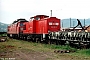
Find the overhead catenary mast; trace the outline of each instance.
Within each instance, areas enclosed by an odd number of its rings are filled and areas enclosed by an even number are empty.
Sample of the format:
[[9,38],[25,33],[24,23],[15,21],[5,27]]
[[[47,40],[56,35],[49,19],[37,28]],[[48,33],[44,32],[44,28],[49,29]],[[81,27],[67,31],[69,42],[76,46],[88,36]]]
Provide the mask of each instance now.
[[63,21],[62,23],[62,29],[63,27]]
[[71,26],[71,17],[70,19],[70,28]]
[[84,27],[85,25],[85,18],[84,20]]
[[73,21],[73,28],[75,24],[75,21]]

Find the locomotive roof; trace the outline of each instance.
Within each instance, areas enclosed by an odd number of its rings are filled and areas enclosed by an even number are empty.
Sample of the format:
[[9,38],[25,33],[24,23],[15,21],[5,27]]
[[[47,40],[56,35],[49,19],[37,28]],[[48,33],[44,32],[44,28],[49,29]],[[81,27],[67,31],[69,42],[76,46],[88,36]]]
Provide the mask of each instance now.
[[33,17],[30,18],[32,19],[33,18],[40,17],[41,19],[41,17],[45,18],[50,16],[44,15],[37,15]]
[[15,22],[14,20],[12,24],[16,23],[18,21],[15,20]]
[[20,22],[18,21],[23,22],[23,21],[26,22],[28,21],[25,19],[17,19],[17,22]]
[[15,20],[12,24],[19,22],[29,22],[25,19],[17,19],[17,21]]

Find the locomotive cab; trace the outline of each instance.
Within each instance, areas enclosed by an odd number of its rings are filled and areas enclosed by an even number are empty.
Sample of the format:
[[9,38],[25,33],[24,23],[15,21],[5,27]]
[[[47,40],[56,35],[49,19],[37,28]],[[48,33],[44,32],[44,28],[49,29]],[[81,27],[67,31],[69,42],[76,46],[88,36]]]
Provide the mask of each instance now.
[[[32,28],[34,28],[36,34],[48,34],[48,31],[53,32],[59,31],[60,29],[60,19],[59,19],[55,17],[50,17],[49,19],[49,16],[45,15],[37,15],[35,16],[30,18],[32,19],[33,18],[33,23],[32,21],[33,25]],[[29,23],[31,24],[31,22]],[[32,25],[30,25],[30,26],[31,26]]]
[[23,33],[23,31],[25,28],[24,22],[29,22],[27,20],[23,19],[18,19],[17,22],[18,22],[17,27],[18,25],[18,33],[21,34]]

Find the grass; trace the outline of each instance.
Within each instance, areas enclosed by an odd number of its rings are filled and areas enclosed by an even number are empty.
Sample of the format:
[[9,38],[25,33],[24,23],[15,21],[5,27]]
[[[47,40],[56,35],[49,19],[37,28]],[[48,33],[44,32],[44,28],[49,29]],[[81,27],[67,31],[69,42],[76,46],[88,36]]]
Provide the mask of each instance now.
[[89,56],[90,58],[90,49],[83,49],[79,50],[72,54],[72,55],[81,56],[87,56],[88,57]]
[[46,45],[45,43],[44,47],[48,48],[53,49],[66,50],[78,50],[74,48],[73,48],[68,45],[53,45],[55,44],[47,45],[49,44]]
[[[9,39],[5,42],[0,42],[0,52],[8,51],[12,50],[10,51],[16,50],[20,50],[31,51],[35,51],[48,52],[46,51],[54,52],[54,50],[76,50],[76,52],[72,53],[68,53],[71,55],[84,56],[90,56],[90,49],[85,49],[79,50],[75,48],[73,48],[67,45],[57,45],[51,44],[53,45],[39,43],[35,43],[21,40],[11,39]],[[8,48],[8,46],[9,46],[9,47]]]

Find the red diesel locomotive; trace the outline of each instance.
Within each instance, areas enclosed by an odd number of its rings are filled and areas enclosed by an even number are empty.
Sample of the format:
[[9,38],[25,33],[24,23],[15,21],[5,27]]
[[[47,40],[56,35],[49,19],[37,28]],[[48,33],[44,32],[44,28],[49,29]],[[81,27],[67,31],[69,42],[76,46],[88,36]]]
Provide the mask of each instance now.
[[59,19],[55,17],[51,17],[44,15],[37,15],[35,16],[30,18],[30,21],[28,21],[24,19],[18,19],[17,21],[13,21],[15,22],[9,26],[8,25],[8,29],[7,33],[9,37],[11,37],[15,38],[16,36],[16,38],[29,39],[34,40],[32,41],[42,40],[42,41],[47,39],[48,40],[49,33],[51,32],[55,32],[60,31],[60,26],[61,28],[60,23],[60,19]]
[[12,37],[19,37],[20,33],[24,32],[23,31],[24,26],[23,25],[24,22],[29,22],[27,20],[23,19],[17,19],[17,21],[14,21],[9,27],[8,25],[7,32],[7,36]]

